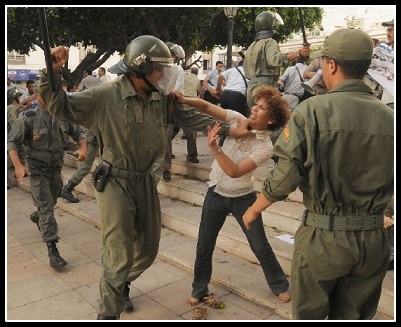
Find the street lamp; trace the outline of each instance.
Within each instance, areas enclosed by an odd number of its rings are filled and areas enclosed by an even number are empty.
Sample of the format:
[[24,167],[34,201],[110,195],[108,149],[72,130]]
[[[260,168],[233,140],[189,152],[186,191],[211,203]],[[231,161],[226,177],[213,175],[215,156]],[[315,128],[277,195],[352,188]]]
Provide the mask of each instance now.
[[232,67],[232,50],[233,32],[234,20],[237,13],[238,9],[237,7],[224,7],[224,12],[226,16],[228,19],[228,34],[227,55],[227,69]]

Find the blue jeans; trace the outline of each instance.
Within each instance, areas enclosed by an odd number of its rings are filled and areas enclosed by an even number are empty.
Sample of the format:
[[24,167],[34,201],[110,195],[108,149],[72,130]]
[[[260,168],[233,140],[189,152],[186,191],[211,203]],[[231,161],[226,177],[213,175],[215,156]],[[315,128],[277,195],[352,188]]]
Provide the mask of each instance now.
[[222,196],[214,192],[214,186],[208,189],[203,205],[201,220],[199,228],[197,248],[191,296],[200,300],[209,293],[208,284],[210,283],[212,271],[212,257],[219,232],[223,225],[228,214],[232,213],[241,227],[250,245],[251,249],[259,261],[262,268],[268,285],[272,291],[277,295],[288,290],[289,286],[289,282],[272,249],[267,239],[265,232],[261,215],[253,222],[250,230],[246,229],[242,219],[243,214],[253,203],[256,199],[256,193],[254,192],[243,196],[231,198]]

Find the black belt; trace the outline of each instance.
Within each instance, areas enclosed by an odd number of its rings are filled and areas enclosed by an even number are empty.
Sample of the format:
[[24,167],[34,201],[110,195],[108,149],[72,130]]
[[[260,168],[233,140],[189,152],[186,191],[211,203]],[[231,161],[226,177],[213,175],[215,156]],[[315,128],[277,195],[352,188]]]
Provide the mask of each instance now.
[[225,92],[238,93],[243,95],[242,92],[238,91],[230,90],[223,90],[223,94]]
[[332,231],[335,230],[351,231],[380,229],[383,228],[383,215],[350,216],[322,215],[310,212],[307,210],[305,210],[302,219],[305,226],[320,228]]
[[113,176],[129,180],[134,179],[138,181],[143,179],[145,175],[149,173],[149,170],[143,171],[145,172],[140,172],[125,170],[113,167],[112,167],[110,171],[110,175]]

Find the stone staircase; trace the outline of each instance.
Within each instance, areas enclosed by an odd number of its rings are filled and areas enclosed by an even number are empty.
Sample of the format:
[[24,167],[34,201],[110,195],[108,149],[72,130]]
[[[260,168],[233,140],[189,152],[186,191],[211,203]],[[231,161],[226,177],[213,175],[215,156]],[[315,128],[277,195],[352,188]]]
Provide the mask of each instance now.
[[[172,180],[167,182],[162,179],[158,186],[161,204],[163,229],[159,252],[159,256],[173,264],[189,271],[193,270],[196,247],[196,241],[204,196],[207,189],[207,181],[213,157],[209,154],[206,137],[199,132],[197,141],[200,163],[194,164],[186,161],[186,141],[180,139],[180,132],[173,141],[173,152],[177,158],[172,160]],[[281,303],[268,287],[258,262],[234,217],[228,217],[219,235],[214,253],[212,278],[214,282],[244,297],[274,309],[279,314],[291,320],[291,305]],[[285,201],[275,203],[262,214],[266,233],[276,255],[286,274],[290,277],[293,245],[276,237],[285,235],[291,240],[301,221],[301,216],[304,209],[300,192],[296,191]],[[96,205],[95,192],[89,174],[74,190],[76,194],[82,201],[73,205],[60,198],[57,206],[81,218],[91,224],[100,227],[100,220]],[[394,318],[394,271],[389,271],[385,279],[378,311],[375,319],[384,320],[390,320]],[[62,177],[65,185],[75,169],[77,162],[72,156],[66,154]],[[272,160],[255,171],[255,186],[260,190],[267,171],[273,167]],[[97,157],[93,167],[98,163]]]

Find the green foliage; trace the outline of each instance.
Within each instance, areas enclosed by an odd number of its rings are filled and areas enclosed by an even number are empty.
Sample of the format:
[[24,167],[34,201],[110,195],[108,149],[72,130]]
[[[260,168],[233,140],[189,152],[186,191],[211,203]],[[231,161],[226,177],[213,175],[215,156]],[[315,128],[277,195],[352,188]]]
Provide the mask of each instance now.
[[[84,69],[88,68],[94,70],[100,66],[115,52],[122,54],[130,41],[140,35],[147,34],[153,35],[164,41],[169,41],[180,44],[184,48],[187,58],[191,57],[196,50],[203,51],[209,51],[216,47],[225,47],[227,42],[228,22],[222,7],[46,7],[47,22],[51,44],[70,46],[81,43],[85,46],[94,45],[97,49],[96,53],[86,57],[71,75],[67,68],[64,72],[67,79],[79,79]],[[254,27],[254,20],[257,14],[264,10],[277,11],[286,23],[278,29],[274,38],[279,42],[283,41],[294,32],[300,32],[298,7],[240,7],[234,22],[233,39],[233,44],[246,48],[252,43],[255,34]],[[42,38],[40,34],[37,7],[7,7],[7,51],[15,50],[23,54],[27,54],[38,46],[42,48]],[[310,28],[321,23],[323,9],[318,7],[308,8],[303,7],[305,27]]]

